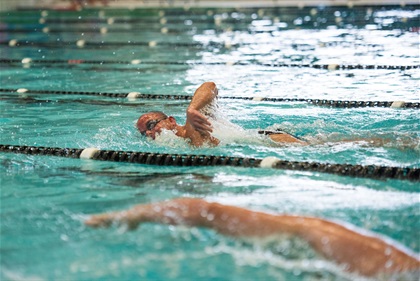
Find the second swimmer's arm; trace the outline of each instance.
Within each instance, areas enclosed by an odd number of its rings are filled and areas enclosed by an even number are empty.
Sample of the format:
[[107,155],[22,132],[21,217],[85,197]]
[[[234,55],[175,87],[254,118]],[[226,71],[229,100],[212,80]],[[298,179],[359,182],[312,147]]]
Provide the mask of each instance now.
[[109,226],[114,222],[127,224],[131,229],[143,222],[153,222],[177,225],[186,225],[212,228],[221,233],[233,236],[262,237],[283,233],[296,235],[306,240],[319,252],[325,256],[345,265],[348,271],[355,271],[364,275],[373,276],[381,272],[391,272],[420,269],[420,262],[415,257],[411,256],[379,238],[362,234],[335,223],[316,218],[293,216],[277,216],[236,207],[207,202],[200,199],[184,198],[163,202],[136,206],[126,211],[96,215],[87,220],[86,224],[92,227],[98,227]]

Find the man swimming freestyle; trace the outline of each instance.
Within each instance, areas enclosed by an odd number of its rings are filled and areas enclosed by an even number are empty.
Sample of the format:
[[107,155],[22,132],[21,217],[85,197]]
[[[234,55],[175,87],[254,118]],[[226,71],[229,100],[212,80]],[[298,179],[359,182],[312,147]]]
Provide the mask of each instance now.
[[225,235],[236,237],[263,238],[274,238],[279,235],[286,234],[299,237],[307,242],[319,253],[326,258],[330,259],[343,266],[346,271],[353,272],[366,276],[375,277],[379,275],[400,272],[417,272],[420,267],[420,261],[415,254],[394,245],[373,234],[368,234],[357,231],[352,226],[348,227],[328,220],[314,217],[287,215],[276,215],[254,211],[238,207],[209,202],[196,198],[179,198],[174,200],[139,205],[127,210],[116,212],[95,215],[86,220],[85,224],[91,227],[108,227],[115,223],[125,225],[130,229],[136,229],[139,224],[148,222],[175,225],[182,225],[211,228]]
[[[137,127],[141,134],[155,139],[157,134],[160,134],[163,129],[170,130],[174,132],[177,136],[189,140],[191,145],[198,147],[206,143],[215,146],[221,142],[212,135],[213,130],[210,122],[203,112],[207,107],[211,106],[217,97],[218,91],[216,84],[212,82],[205,82],[196,90],[186,112],[186,121],[185,125],[178,125],[174,117],[168,116],[162,112],[158,111],[149,112],[141,115],[137,122]],[[290,143],[305,144],[307,143],[291,135],[283,132],[273,133],[271,132],[267,134],[273,141],[280,143]]]

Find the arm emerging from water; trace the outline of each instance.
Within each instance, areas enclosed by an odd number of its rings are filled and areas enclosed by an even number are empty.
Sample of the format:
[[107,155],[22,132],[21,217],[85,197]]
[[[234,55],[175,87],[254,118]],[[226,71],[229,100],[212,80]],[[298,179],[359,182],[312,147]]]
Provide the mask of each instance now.
[[130,229],[136,228],[140,223],[151,222],[175,225],[184,225],[211,228],[223,234],[236,237],[262,237],[273,236],[277,234],[288,234],[298,236],[307,241],[316,250],[327,258],[335,260],[338,264],[345,264],[348,271],[356,272],[368,276],[374,276],[380,273],[386,273],[416,270],[420,268],[420,260],[377,237],[360,233],[333,222],[317,218],[300,216],[274,215],[216,203],[210,203],[204,200],[188,198],[181,198],[168,201],[150,204],[138,205],[126,211],[95,215],[86,221],[86,225],[93,227],[108,227],[114,223],[127,224]]
[[218,94],[218,90],[215,83],[211,82],[205,82],[196,90],[189,106],[187,109],[187,118],[186,127],[191,126],[190,130],[191,129],[195,130],[204,135],[209,136],[212,131],[211,123],[209,122],[207,117],[203,115],[200,111],[202,109],[206,106],[212,103]]

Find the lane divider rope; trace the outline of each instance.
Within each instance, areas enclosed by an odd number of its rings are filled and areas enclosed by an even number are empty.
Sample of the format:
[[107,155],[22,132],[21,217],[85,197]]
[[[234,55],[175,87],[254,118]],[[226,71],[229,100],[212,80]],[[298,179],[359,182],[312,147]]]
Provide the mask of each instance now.
[[[139,17],[121,17],[109,15],[92,16],[77,17],[78,14],[72,17],[54,17],[41,15],[40,17],[25,18],[25,22],[44,24],[65,24],[72,23],[79,24],[88,23],[113,25],[114,24],[153,24],[157,23],[164,24],[185,24],[186,17],[195,24],[212,24],[216,25],[225,24],[250,24],[256,19],[254,15],[253,11],[257,12],[259,19],[267,19],[271,20],[275,23],[280,21],[280,17],[285,22],[289,23],[293,26],[298,26],[316,23],[318,27],[320,24],[329,25],[340,25],[348,23],[355,24],[362,24],[377,23],[374,16],[366,16],[367,12],[372,15],[375,11],[372,9],[362,9],[355,10],[351,8],[352,12],[348,13],[344,12],[339,15],[334,15],[334,8],[330,6],[330,9],[296,9],[287,11],[283,7],[281,12],[277,10],[272,11],[265,9],[251,10],[247,13],[241,8],[242,17],[230,17],[225,8],[223,12],[225,15],[216,14],[212,11],[203,17],[193,13],[188,13],[184,10],[180,15],[185,16],[181,18],[174,13],[171,15],[168,11],[158,16],[148,17],[143,16]],[[396,15],[392,23],[406,23],[411,21],[415,22],[415,18]],[[297,17],[304,17],[309,16],[304,22],[297,23],[294,19]],[[21,18],[13,17],[7,17],[4,21],[21,20]],[[415,6],[406,10],[407,12],[414,10]],[[293,13],[295,17],[289,17],[290,13]],[[388,23],[385,26],[392,24]]]
[[[112,18],[108,18],[104,23],[100,22],[95,19],[92,20],[96,22],[96,26],[89,28],[58,28],[53,26],[54,22],[44,18],[40,18],[38,22],[41,26],[32,27],[36,20],[30,27],[16,28],[0,28],[0,32],[9,33],[31,33],[35,32],[50,33],[93,33],[97,34],[118,33],[131,33],[135,31],[144,30],[146,26],[149,31],[155,32],[177,34],[188,32],[202,32],[208,29],[210,24],[215,25],[212,29],[216,32],[248,32],[251,34],[261,34],[265,33],[269,34],[283,30],[289,30],[295,28],[310,27],[320,29],[328,27],[332,25],[341,26],[346,23],[340,18],[325,18],[324,22],[307,21],[302,24],[296,24],[290,20],[281,21],[288,24],[287,28],[275,26],[281,20],[276,17],[272,19],[274,25],[270,25],[271,29],[267,30],[261,30],[252,25],[251,21],[244,22],[244,19],[231,21],[221,20],[217,17],[211,22],[199,22],[195,19],[190,20],[195,23],[192,27],[180,26],[176,26],[177,22],[163,18],[154,21],[146,22],[136,22],[134,26],[129,22],[123,23],[130,26],[122,28],[114,27],[108,28],[116,23]],[[364,21],[351,20],[347,22],[357,26],[364,26],[367,24],[372,24],[376,25],[378,29],[383,30],[394,29],[414,31],[417,24],[416,18],[402,18],[394,20],[393,24],[379,25],[372,19]],[[79,20],[76,24],[82,24]],[[365,15],[361,15],[363,18]]]
[[221,48],[225,45],[222,43],[214,42],[210,42],[206,44],[201,43],[197,42],[196,43],[178,42],[173,43],[169,42],[159,42],[155,41],[143,42],[87,42],[82,39],[75,41],[44,42],[35,42],[26,40],[22,40],[12,39],[12,40],[0,42],[0,45],[5,45],[11,47],[22,47],[20,46],[39,47],[62,48],[72,47],[85,48],[83,47],[101,48],[121,46],[139,46],[154,47],[158,46],[181,47],[205,47],[209,46]]
[[[319,106],[325,106],[339,108],[379,107],[402,108],[419,109],[420,107],[420,102],[390,101],[357,101],[337,100],[315,99],[293,98],[281,98],[259,97],[240,97],[218,96],[219,99],[231,99],[255,101],[280,102],[304,102]],[[188,95],[174,95],[152,94],[143,94],[139,92],[121,93],[91,92],[60,91],[44,90],[30,90],[25,88],[15,89],[4,89],[0,88],[0,92],[22,94],[24,97],[26,93],[41,94],[64,95],[85,95],[116,98],[126,98],[130,100],[143,99],[156,99],[160,100],[164,99],[169,100],[191,100],[192,96]]]
[[[254,6],[232,7],[203,7],[192,5],[181,5],[168,7],[167,3],[154,7],[138,7],[126,12],[131,17],[142,19],[173,16],[177,19],[179,15],[200,16],[197,18],[207,18],[220,17],[220,13],[226,13],[228,17],[233,12],[244,14],[250,16],[257,13],[259,17],[273,15],[277,16],[288,15],[291,13],[298,13],[295,15],[303,16],[309,13],[313,16],[323,14],[330,15],[339,8],[341,12],[346,11],[351,11],[352,13],[346,15],[353,17],[359,18],[377,11],[390,10],[398,7],[406,11],[414,10],[417,6],[413,4],[408,4],[402,1],[397,5],[384,5],[374,8],[363,5],[357,5],[357,3],[349,2],[345,5],[327,5],[320,7],[317,5],[310,5],[310,3],[299,2],[294,5],[283,6],[279,5],[269,6]],[[101,19],[108,17],[114,18],[122,15],[118,9],[100,9],[97,11],[89,11],[89,15],[96,15]],[[35,8],[37,9],[27,9],[39,13],[32,16],[36,18],[40,17],[44,18],[48,17],[53,19],[54,15],[61,14],[61,13],[49,8],[43,9]],[[81,10],[74,10],[72,11],[66,11],[66,15],[71,18],[75,18],[81,14]],[[181,1],[170,1],[173,2],[183,2]],[[62,16],[56,19],[61,20]],[[138,11],[148,11],[144,13]],[[342,12],[340,17],[344,16]]]
[[[149,26],[155,24],[166,25],[185,24],[186,18],[169,17],[141,18],[119,18],[115,17],[101,18],[95,17],[73,18],[52,18],[44,17],[38,18],[34,17],[31,19],[25,19],[24,22],[35,24],[67,24],[71,23],[78,24],[83,24],[87,23],[92,24],[105,24],[109,25],[120,24],[144,24]],[[235,24],[250,25],[254,19],[250,16],[247,18],[243,18],[237,19],[233,18],[211,17],[207,18],[197,17],[191,17],[187,19],[193,22],[197,25],[204,24],[208,26],[214,25],[218,26],[221,24]],[[344,23],[363,24],[375,23],[374,18],[365,19],[363,14],[359,14],[360,19],[354,16],[346,18],[344,17],[339,17],[324,15],[323,22],[318,21],[316,25],[339,25]],[[395,23],[406,23],[410,21],[416,22],[414,19],[401,17],[395,17]],[[299,26],[305,24],[295,24],[293,19],[285,17],[284,22],[290,23],[293,26]],[[266,19],[271,20],[275,22],[279,20],[279,16],[266,16]],[[303,22],[307,25],[315,23],[317,21],[311,19],[311,20]],[[20,18],[9,18],[9,21],[18,19]]]
[[[140,47],[139,46],[154,48],[162,46],[167,47],[205,48],[206,47],[223,48],[227,49],[236,48],[243,46],[256,45],[261,45],[265,44],[268,45],[273,44],[272,42],[248,43],[237,43],[233,44],[229,41],[223,42],[216,42],[212,41],[205,43],[195,42],[191,43],[185,42],[159,42],[154,40],[147,42],[136,42],[132,41],[122,42],[89,42],[82,39],[75,41],[42,42],[25,40],[12,39],[8,41],[0,41],[0,45],[11,47],[22,47],[26,46],[33,47],[64,48],[70,48],[74,47],[81,48],[104,48],[130,46]],[[379,48],[383,49],[385,45],[379,44],[364,44],[344,41],[330,42],[323,42],[319,42],[311,45],[294,43],[290,44],[292,48],[299,48],[301,47],[305,49],[319,47],[331,47],[340,46],[352,48],[368,47],[371,48]],[[284,47],[284,43],[280,44]],[[273,43],[279,43],[278,41]]]
[[275,157],[267,157],[263,159],[207,155],[167,154],[143,152],[104,150],[93,148],[80,149],[78,148],[66,148],[25,146],[9,145],[0,144],[0,152],[8,152],[31,155],[40,155],[55,156],[106,161],[121,162],[126,162],[151,165],[168,166],[228,166],[262,168],[268,168],[286,170],[309,171],[314,172],[329,173],[343,176],[347,176],[380,179],[396,179],[416,181],[420,181],[420,169],[407,167],[393,167],[370,165],[365,166],[361,165],[321,163],[315,162],[303,162],[282,160]]
[[[188,62],[178,61],[145,61],[138,59],[134,59],[130,61],[93,60],[74,59],[64,60],[38,60],[29,58],[17,59],[12,59],[0,58],[0,63],[5,64],[21,64],[24,66],[35,64],[54,64],[77,65],[87,64],[90,65],[107,65],[111,64],[124,65],[145,65],[149,64],[158,65],[186,65],[190,66],[199,65],[234,65],[245,66],[256,65],[270,67],[285,67],[308,68],[332,70],[369,69],[368,70],[376,69],[399,70],[420,69],[420,65],[365,65],[357,64],[353,65],[345,64],[291,64],[272,62],[273,63],[257,62],[212,62],[192,61]],[[138,71],[138,68],[133,70]],[[118,68],[114,69],[118,71]]]
[[[0,28],[0,32],[11,34],[24,33],[33,33],[35,32],[47,34],[62,33],[78,33],[76,34],[85,33],[101,34],[103,35],[111,33],[132,33],[138,31],[143,31],[145,27],[143,26],[136,26],[128,28],[111,28],[103,26],[99,26],[91,28],[74,28],[70,29],[66,28],[58,28],[50,27],[41,22],[39,23],[43,26],[31,28]],[[234,25],[225,25],[223,27],[221,23],[216,24],[212,31],[217,33],[234,32],[246,32],[249,34],[272,34],[284,30],[290,30],[290,28],[280,28],[273,26],[271,30],[260,30],[247,23],[237,22],[239,23],[231,23]],[[178,27],[171,25],[168,29],[168,25],[160,23],[152,23],[150,24],[146,24],[149,31],[166,34],[181,34],[189,32],[203,32],[209,28],[208,25],[202,27],[195,25],[192,27]],[[412,19],[412,23],[406,21],[400,23],[405,25],[394,27],[394,25],[398,25],[398,21],[393,23],[395,24],[378,27],[378,29],[383,30],[395,29],[404,30],[415,32],[416,30],[416,21]],[[332,21],[319,24],[317,22],[315,28],[320,29],[330,26]],[[295,28],[303,28],[299,25],[291,25]],[[304,26],[309,26],[306,22]],[[240,25],[245,25],[242,29]]]

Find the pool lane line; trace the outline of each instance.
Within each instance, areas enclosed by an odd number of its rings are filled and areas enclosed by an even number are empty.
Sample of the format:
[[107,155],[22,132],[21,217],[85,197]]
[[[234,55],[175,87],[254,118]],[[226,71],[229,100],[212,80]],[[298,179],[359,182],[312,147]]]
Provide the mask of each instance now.
[[84,40],[70,41],[48,42],[36,42],[25,40],[19,40],[13,39],[7,42],[5,41],[0,42],[0,45],[11,47],[35,47],[58,48],[70,48],[74,47],[79,48],[108,48],[129,46],[138,47],[147,47],[151,48],[158,47],[178,47],[197,48],[210,47],[223,48],[227,47],[227,48],[240,46],[239,44],[231,45],[226,45],[225,43],[213,42],[205,43],[207,44],[196,42],[197,43],[178,42],[174,43],[168,42],[159,42],[155,41],[141,42],[87,42]]
[[[375,12],[390,11],[397,8],[397,5],[392,5],[390,8],[386,6],[382,7],[354,6],[352,1],[349,1],[347,7],[343,6],[326,6],[324,7],[306,6],[301,1],[294,7],[256,7],[230,8],[224,7],[223,9],[190,7],[187,9],[168,9],[164,7],[159,8],[153,11],[154,15],[146,14],[134,14],[138,9],[132,13],[128,10],[130,18],[122,17],[120,13],[113,15],[112,10],[98,10],[97,16],[90,12],[86,14],[81,11],[76,11],[73,13],[74,17],[63,16],[63,13],[58,12],[51,10],[38,10],[40,15],[33,15],[30,19],[27,13],[24,18],[15,16],[7,17],[2,17],[5,24],[22,22],[23,21],[42,24],[51,23],[75,23],[90,24],[94,23],[111,25],[120,23],[125,24],[133,24],[140,23],[149,24],[158,23],[162,25],[171,24],[181,24],[190,21],[191,23],[214,24],[215,26],[244,23],[249,24],[256,20],[272,20],[273,24],[282,23],[286,23],[295,28],[304,28],[309,25],[313,28],[320,28],[320,25],[344,27],[349,24],[356,24],[363,25],[372,24],[383,29],[397,29],[392,25],[405,24],[401,27],[407,27],[407,23],[414,22],[417,27],[417,17],[395,16],[375,17]],[[417,7],[416,5],[408,5],[402,1],[400,6],[404,12],[414,12]],[[392,23],[387,23],[377,22],[377,20],[384,20],[392,18]],[[61,17],[50,16],[55,13]],[[186,17],[180,19],[180,15]],[[336,14],[338,8],[340,13]]]
[[[356,15],[359,11],[365,16],[367,11],[370,14],[376,11],[387,11],[396,9],[406,11],[415,10],[419,4],[414,1],[402,1],[392,4],[375,5],[369,4],[360,4],[352,2],[336,5],[320,5],[311,1],[299,1],[294,4],[278,5],[253,5],[237,6],[239,5],[228,6],[224,5],[211,7],[196,5],[183,4],[170,6],[166,5],[150,6],[139,5],[129,9],[123,6],[105,7],[91,7],[87,6],[88,9],[74,10],[58,10],[51,7],[33,7],[27,6],[22,10],[13,13],[27,12],[31,15],[25,14],[25,16],[36,16],[49,17],[56,15],[67,17],[70,16],[87,16],[96,15],[101,18],[108,16],[115,17],[121,15],[121,10],[125,16],[143,18],[150,18],[168,16],[173,16],[177,17],[181,15],[202,16],[211,17],[223,13],[228,15],[232,13],[239,13],[252,15],[265,16],[271,13],[274,15],[288,15],[292,12],[296,15],[305,15],[309,12],[313,15],[319,12],[331,15],[334,11],[345,12],[352,11],[352,15]],[[174,1],[178,3],[183,1]]]
[[[18,24],[22,22],[25,24],[48,24],[52,25],[57,24],[98,24],[110,26],[116,24],[143,25],[151,25],[155,24],[166,25],[206,25],[210,27],[219,26],[222,24],[243,25],[252,25],[253,22],[258,20],[271,21],[271,24],[274,25],[280,22],[290,24],[293,28],[303,26],[316,24],[318,28],[321,25],[329,26],[333,25],[348,24],[350,23],[363,25],[370,24],[378,24],[375,20],[382,20],[386,17],[380,17],[376,18],[372,16],[366,19],[366,14],[361,13],[358,18],[354,14],[348,17],[338,16],[332,16],[327,14],[321,15],[314,19],[310,18],[304,21],[303,18],[297,25],[295,22],[296,18],[292,16],[270,15],[256,18],[252,18],[252,14],[245,17],[236,18],[219,16],[219,15],[208,17],[189,17],[185,14],[185,18],[162,16],[164,17],[144,18],[131,18],[115,17],[111,16],[102,18],[100,17],[75,17],[71,18],[33,17],[32,19],[24,18],[4,18],[1,22]],[[416,17],[407,18],[405,17],[393,16],[393,23],[406,23],[410,21],[415,22]],[[302,14],[306,16],[309,14]]]
[[[420,103],[406,103],[402,101],[388,102],[357,102],[339,101],[317,100],[299,99],[275,98],[274,101],[281,102],[306,102],[314,105],[341,108],[377,107],[406,108],[412,108],[416,109],[420,108]],[[137,107],[140,105],[147,105],[143,102],[135,102],[133,101],[142,100],[137,98],[138,92],[133,92],[134,97],[130,97],[120,96],[119,94],[105,93],[101,96],[106,97],[128,98],[129,103],[123,102],[96,100],[87,100],[78,98],[73,100],[66,100],[68,99],[59,100],[31,98],[26,95],[16,97],[13,99],[23,103],[68,103],[66,104],[74,103],[89,104],[106,106],[113,105],[133,107]],[[170,95],[158,95],[154,94],[146,97],[146,99],[160,99],[165,98],[169,100],[180,101],[190,101],[192,96],[176,95],[172,96]],[[244,97],[219,97],[222,99],[231,99],[252,100],[261,101],[259,99]],[[264,134],[280,133],[276,131],[260,131],[257,133]],[[11,99],[4,98],[0,96],[0,100],[9,100]],[[168,106],[168,103],[164,104]]]
[[44,90],[30,90],[22,88],[20,89],[0,89],[0,92],[13,93],[24,94],[28,93],[39,94],[47,94],[70,95],[84,95],[93,96],[108,97],[117,98],[140,99],[163,99],[184,100],[190,100],[193,96],[181,95],[169,95],[147,94],[143,94],[139,92],[121,93],[97,92],[86,92],[66,91]]
[[[7,23],[24,22],[54,23],[80,23],[123,24],[139,24],[137,23],[151,24],[159,22],[163,24],[167,23],[172,24],[183,24],[187,19],[194,23],[213,24],[227,23],[225,24],[247,23],[251,23],[256,20],[271,20],[275,23],[281,20],[293,23],[296,18],[302,18],[296,25],[300,25],[303,23],[315,23],[319,24],[327,22],[330,26],[333,23],[338,24],[353,23],[357,22],[362,24],[377,23],[375,20],[392,18],[395,22],[396,20],[404,22],[414,17],[395,16],[375,17],[373,13],[382,11],[380,7],[373,9],[369,7],[362,7],[358,9],[342,9],[338,15],[333,7],[327,6],[322,9],[312,7],[296,9],[287,12],[284,7],[273,12],[269,9],[259,8],[254,9],[247,13],[242,9],[239,13],[231,9],[232,15],[225,10],[220,11],[224,14],[218,14],[217,11],[207,10],[205,14],[188,13],[185,9],[182,13],[174,14],[168,13],[169,10],[159,12],[152,16],[139,16],[129,15],[129,17],[124,17],[110,14],[109,11],[102,10],[98,15],[76,13],[72,16],[63,16],[63,14],[58,17],[49,15],[49,11],[44,11],[39,15],[27,16],[24,18],[13,16],[4,17],[3,21]],[[413,12],[416,6],[408,7],[403,11]],[[392,12],[392,9],[387,10]]]
[[[46,35],[51,34],[58,34],[62,35],[64,33],[85,34],[83,35],[92,34],[96,34],[101,35],[112,34],[116,33],[121,34],[123,33],[132,34],[135,32],[140,32],[144,30],[143,28],[134,28],[128,29],[124,28],[120,29],[112,29],[105,27],[101,27],[90,29],[58,29],[46,27],[41,28],[15,29],[0,29],[0,33],[3,33],[11,35],[14,34],[42,33]],[[181,28],[170,28],[163,26],[165,27],[158,27],[154,30],[150,30],[148,31],[157,35],[187,35],[191,34],[196,35],[201,34],[201,32],[207,30],[206,28],[195,28],[197,27],[179,29]],[[229,27],[224,28],[213,29],[214,33],[218,35],[229,32],[245,32],[250,35],[261,34],[273,35],[273,33],[280,32],[286,29],[283,29],[266,31],[260,30],[244,29]],[[408,31],[417,30],[419,29],[411,26],[406,28]],[[388,29],[382,28],[379,30],[392,30],[396,28],[390,28]],[[370,44],[373,46],[376,44]]]
[[58,64],[46,64],[25,65],[9,64],[6,66],[0,63],[0,70],[21,69],[21,70],[28,69],[39,69],[43,71],[47,69],[51,69],[69,71],[95,72],[95,73],[108,72],[133,72],[139,74],[146,74],[144,75],[155,74],[165,72],[165,74],[180,72],[184,72],[191,66],[185,65],[178,65],[175,67],[163,69],[157,65],[152,65],[146,66],[146,64],[141,67],[137,66],[129,67],[116,67],[100,65],[90,65],[79,66],[74,63],[67,64],[63,67],[62,65]]
[[[294,98],[283,98],[261,97],[250,97],[218,96],[218,99],[226,99],[247,100],[257,102],[265,101],[266,102],[305,102],[313,105],[340,108],[380,107],[420,109],[420,102],[390,101],[358,101],[336,100],[316,99]],[[192,96],[188,95],[176,95],[154,94],[143,94],[139,92],[119,93],[95,92],[81,92],[71,91],[49,90],[32,90],[24,88],[16,89],[6,89],[0,88],[0,92],[18,94],[25,98],[28,93],[37,94],[60,95],[81,95],[105,97],[118,98],[126,98],[130,101],[141,99],[164,100],[191,100]]]
[[[130,61],[100,60],[69,59],[67,60],[55,60],[33,59],[28,57],[21,59],[14,59],[0,58],[0,64],[17,64],[26,67],[39,64],[40,65],[57,65],[62,64],[66,66],[83,65],[112,65],[112,64],[128,66],[137,65],[179,65],[184,66],[207,65],[247,66],[261,66],[268,67],[291,68],[309,68],[329,70],[365,70],[401,70],[420,69],[420,65],[377,65],[369,64],[365,65],[357,64],[352,65],[350,64],[317,64],[289,63],[291,64],[273,62],[267,63],[263,62],[229,61],[222,62],[184,61],[146,61],[138,59],[134,59]],[[130,68],[134,71],[138,71],[138,68]],[[115,70],[121,70],[121,68],[115,68]]]
[[[90,33],[97,34],[120,33],[144,32],[147,26],[147,32],[151,32],[177,35],[189,33],[199,34],[209,29],[209,25],[199,26],[196,24],[179,27],[158,22],[149,24],[137,25],[122,28],[114,27],[97,23],[99,25],[88,28],[65,28],[55,27],[51,25],[47,25],[41,20],[40,26],[32,27],[8,28],[0,28],[0,32],[9,34],[28,33],[43,33],[47,34],[52,33]],[[282,31],[300,29],[312,29],[321,30],[326,29],[332,25],[336,25],[340,28],[338,24],[332,20],[321,23],[315,22],[306,22],[301,25],[296,25],[292,23],[289,25],[280,27],[275,24],[271,25],[266,25],[264,29],[260,29],[250,23],[239,22],[237,23],[225,23],[215,24],[211,29],[217,34],[229,32],[246,32],[249,34],[271,34]],[[377,30],[396,30],[413,32],[418,30],[418,19],[411,19],[384,26],[377,26]],[[352,22],[354,29],[360,29],[367,24],[379,25],[372,21],[370,22]],[[35,25],[26,23],[21,25]]]
[[291,170],[327,173],[345,176],[379,179],[395,179],[415,181],[420,181],[420,168],[396,167],[369,165],[336,164],[313,162],[303,162],[282,160],[275,157],[267,157],[262,159],[211,155],[171,154],[167,154],[129,151],[101,150],[94,148],[64,148],[36,146],[25,146],[0,144],[0,152],[8,152],[31,155],[57,156],[71,158],[87,159],[104,161],[125,162],[150,165],[187,167],[210,166],[228,166],[258,168],[267,168],[285,170]]
[[[273,45],[280,46],[275,51],[284,48],[285,44],[281,44],[281,42],[265,42],[257,43],[253,42],[233,43],[228,40],[223,42],[218,42],[212,41],[205,43],[195,42],[191,43],[185,42],[163,42],[154,40],[146,42],[137,42],[133,41],[121,42],[89,42],[82,39],[75,41],[63,41],[47,42],[31,41],[23,39],[18,40],[16,39],[12,39],[8,41],[0,41],[0,45],[12,48],[21,47],[34,47],[57,48],[101,48],[124,47],[130,46],[155,48],[158,47],[167,47],[174,48],[178,47],[195,48],[205,48],[210,47],[223,49],[240,48],[238,47],[248,46]],[[379,48],[384,49],[384,44],[364,44],[345,41],[325,42],[320,41],[315,44],[304,44],[292,43],[287,45],[295,49],[314,50],[317,46],[322,48],[338,46],[356,48],[364,47],[373,48]]]
[[[16,29],[0,29],[0,32],[11,34],[22,33],[28,33],[41,32],[46,34],[59,33],[77,33],[92,34],[125,33],[131,33],[139,31],[144,31],[144,27],[126,29],[128,28],[114,28],[100,27],[87,29],[85,28],[71,29],[67,29],[51,28],[46,26],[40,28],[38,27],[34,28]],[[149,30],[147,31],[157,33],[177,35],[184,34],[190,32],[197,32],[198,28],[194,27],[181,29],[172,27],[170,28],[163,26],[159,26],[152,29],[148,26]],[[214,31],[218,34],[223,33],[229,31],[235,32],[236,31],[246,31],[248,30],[238,29],[215,29]],[[207,28],[199,28],[204,31]],[[263,33],[261,32],[254,32],[257,33]]]

